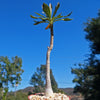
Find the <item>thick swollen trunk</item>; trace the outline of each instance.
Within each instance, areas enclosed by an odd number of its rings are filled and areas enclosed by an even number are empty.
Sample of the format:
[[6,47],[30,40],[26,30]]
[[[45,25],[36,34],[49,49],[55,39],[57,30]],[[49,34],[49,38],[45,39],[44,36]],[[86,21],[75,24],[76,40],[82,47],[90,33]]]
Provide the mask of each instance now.
[[50,48],[49,46],[47,52],[46,65],[46,83],[45,96],[49,97],[53,95],[53,92],[51,84],[50,73],[50,54],[53,47],[53,38],[54,40],[53,31],[53,24],[50,28],[51,35],[50,46]]

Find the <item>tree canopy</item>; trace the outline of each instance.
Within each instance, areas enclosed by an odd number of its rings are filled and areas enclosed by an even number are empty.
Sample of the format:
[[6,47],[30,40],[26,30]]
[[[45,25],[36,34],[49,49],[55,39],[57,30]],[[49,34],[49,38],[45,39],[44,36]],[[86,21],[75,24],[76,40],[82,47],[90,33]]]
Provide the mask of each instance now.
[[99,11],[98,16],[97,18],[93,18],[89,20],[86,24],[85,32],[87,32],[86,37],[87,41],[88,40],[90,44],[89,46],[91,51],[89,58],[87,60],[86,59],[84,64],[79,64],[79,68],[76,68],[72,69],[72,74],[73,72],[76,76],[76,78],[74,78],[73,82],[77,83],[76,84],[75,88],[75,92],[79,92],[82,93],[82,94],[85,98],[85,100],[99,100],[100,98],[100,13]]
[[[16,56],[11,58],[11,59],[6,56],[7,57],[0,56],[0,90],[2,91],[0,91],[3,97],[5,98],[9,88],[12,84],[13,88],[14,86],[19,84],[21,80],[21,76],[23,72],[22,65],[22,59],[20,57]],[[4,94],[3,92],[4,90]]]
[[88,33],[86,35],[86,39],[89,40],[90,44],[90,47],[93,54],[100,54],[100,11],[99,9],[98,16],[97,18],[93,18],[89,20],[86,24],[86,28],[84,30]]

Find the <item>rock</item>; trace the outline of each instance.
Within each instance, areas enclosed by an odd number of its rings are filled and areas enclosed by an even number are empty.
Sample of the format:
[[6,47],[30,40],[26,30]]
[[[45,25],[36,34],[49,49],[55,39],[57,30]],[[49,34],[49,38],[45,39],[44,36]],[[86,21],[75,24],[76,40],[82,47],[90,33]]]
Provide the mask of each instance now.
[[33,95],[28,96],[28,99],[31,100],[70,100],[70,99],[67,95],[59,93],[54,93],[53,96],[47,97],[45,96]]

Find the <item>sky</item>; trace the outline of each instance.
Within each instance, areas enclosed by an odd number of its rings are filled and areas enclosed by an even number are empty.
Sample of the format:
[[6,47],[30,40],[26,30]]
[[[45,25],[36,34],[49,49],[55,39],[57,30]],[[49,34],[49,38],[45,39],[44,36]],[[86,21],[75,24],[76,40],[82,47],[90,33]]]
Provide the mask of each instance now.
[[[33,24],[33,19],[29,16],[31,15],[35,15],[35,11],[42,14],[42,4],[45,3],[47,4],[52,3],[53,7],[53,11],[58,2],[60,2],[60,7],[57,14],[61,13],[64,15],[66,15],[72,11],[73,12],[71,16],[68,18],[72,18],[73,20],[68,22],[64,22],[64,21],[54,23],[54,45],[53,49],[51,53],[51,61],[50,59],[51,64],[50,65],[54,75],[56,81],[57,81],[59,89],[60,88],[65,88],[72,87],[72,89],[75,85],[72,81],[75,76],[71,72],[71,68],[74,68],[74,64],[77,63],[83,63],[84,61],[87,57],[86,55],[90,53],[89,44],[89,43],[85,38],[86,33],[84,31],[85,26],[84,23],[87,22],[87,19],[97,17],[98,10],[100,9],[100,0],[1,0],[0,3],[0,56],[7,56],[10,58],[16,56],[16,55],[22,58],[23,64],[22,63],[24,72],[22,75],[22,79],[21,84],[16,88],[18,89],[22,89],[26,87],[31,86],[29,83],[31,78],[37,67],[40,67],[41,64],[46,64],[46,57],[47,47],[49,46],[50,38],[50,30],[45,30],[46,25],[48,24],[42,24],[35,26]],[[13,90],[12,88],[9,89]]]

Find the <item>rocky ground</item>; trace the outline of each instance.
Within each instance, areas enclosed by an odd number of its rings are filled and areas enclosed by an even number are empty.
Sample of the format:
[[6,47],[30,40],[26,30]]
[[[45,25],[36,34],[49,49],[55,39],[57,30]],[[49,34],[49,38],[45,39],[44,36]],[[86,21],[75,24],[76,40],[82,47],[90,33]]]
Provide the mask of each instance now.
[[53,96],[48,97],[44,96],[35,95],[31,95],[27,98],[30,100],[70,100],[70,97],[64,94],[58,93],[54,93]]

